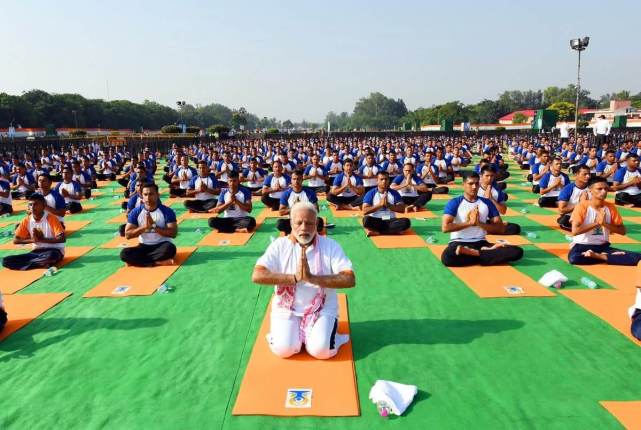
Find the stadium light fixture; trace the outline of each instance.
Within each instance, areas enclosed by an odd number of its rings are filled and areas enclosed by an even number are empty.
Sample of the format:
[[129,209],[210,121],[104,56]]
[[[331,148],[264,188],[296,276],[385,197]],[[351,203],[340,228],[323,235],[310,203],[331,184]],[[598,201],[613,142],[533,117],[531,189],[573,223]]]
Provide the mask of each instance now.
[[576,96],[575,107],[575,138],[578,130],[579,100],[580,90],[580,76],[581,56],[581,52],[585,50],[589,43],[590,38],[586,36],[581,38],[573,39],[570,40],[570,45],[573,50],[577,51],[578,55],[577,76]]

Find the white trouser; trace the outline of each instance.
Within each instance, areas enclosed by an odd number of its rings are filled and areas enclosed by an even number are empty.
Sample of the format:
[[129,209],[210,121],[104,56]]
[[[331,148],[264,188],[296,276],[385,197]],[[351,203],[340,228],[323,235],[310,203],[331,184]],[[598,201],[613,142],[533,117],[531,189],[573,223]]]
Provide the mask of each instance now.
[[[282,358],[286,358],[301,352],[302,342],[299,331],[302,318],[294,315],[288,317],[272,313],[271,318],[271,331],[267,336],[267,340],[273,353]],[[312,327],[307,330],[305,348],[310,355],[318,359],[329,359],[336,355],[339,345],[332,345],[335,347],[330,349],[331,344],[336,343],[333,334],[335,335],[334,328],[336,322],[336,318],[332,316],[320,315]]]

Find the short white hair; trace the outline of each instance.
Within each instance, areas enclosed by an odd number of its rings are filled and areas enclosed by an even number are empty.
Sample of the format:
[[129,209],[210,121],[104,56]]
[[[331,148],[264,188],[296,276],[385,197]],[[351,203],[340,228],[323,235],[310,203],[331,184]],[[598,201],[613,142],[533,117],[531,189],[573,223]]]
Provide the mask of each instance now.
[[318,216],[318,212],[315,205],[313,203],[306,201],[300,201],[293,204],[290,210],[290,219],[293,219],[294,214],[295,213],[293,212],[306,210],[314,213],[314,216],[317,217]]

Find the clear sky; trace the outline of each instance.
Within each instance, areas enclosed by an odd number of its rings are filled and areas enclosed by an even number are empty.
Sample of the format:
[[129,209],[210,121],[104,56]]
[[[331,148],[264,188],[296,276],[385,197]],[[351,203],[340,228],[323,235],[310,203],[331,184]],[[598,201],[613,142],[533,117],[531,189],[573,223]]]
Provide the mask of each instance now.
[[582,57],[583,85],[595,96],[622,89],[641,92],[641,1],[434,1],[237,1],[92,1],[0,0],[0,92],[19,94],[34,87],[55,93],[72,92],[91,98],[126,99],[138,102],[148,99],[173,106],[177,100],[203,104],[218,102],[233,108],[243,107],[258,115],[282,119],[321,121],[329,110],[352,112],[355,101],[373,91],[404,100],[409,109],[455,100],[474,103],[509,89],[541,89],[552,85],[563,86],[576,81],[576,55],[569,47],[569,38],[587,35],[591,37],[589,48]]

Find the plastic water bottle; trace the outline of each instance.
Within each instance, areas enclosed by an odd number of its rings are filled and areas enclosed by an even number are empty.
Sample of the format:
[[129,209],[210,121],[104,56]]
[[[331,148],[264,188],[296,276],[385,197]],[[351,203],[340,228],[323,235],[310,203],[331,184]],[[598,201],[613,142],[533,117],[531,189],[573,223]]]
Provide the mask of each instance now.
[[436,243],[437,239],[433,236],[431,235],[426,238],[426,242],[430,244]]
[[163,293],[167,293],[172,290],[171,289],[166,283],[163,283],[157,290],[157,292],[163,294]]
[[113,200],[114,198],[114,200],[119,198],[119,196],[118,195],[114,195],[112,198]]
[[524,214],[530,213],[529,212],[529,210],[525,208],[523,208],[519,211]]
[[274,236],[270,236],[270,242],[274,242],[276,239]]
[[124,213],[125,211],[125,210],[121,208],[119,211],[119,213]]
[[377,410],[380,416],[384,418],[388,418],[392,410],[392,409],[388,403],[384,401],[378,401],[376,404]]
[[584,285],[591,289],[598,289],[598,284],[597,286],[596,282],[589,278],[584,276],[580,278],[580,282]]
[[565,237],[566,241],[571,242],[573,241],[573,237],[570,235],[565,235]]
[[51,266],[51,267],[47,269],[44,273],[44,276],[49,277],[50,277],[56,274],[57,273],[57,269],[55,266]]
[[537,238],[537,234],[533,232],[527,232],[526,237],[529,239],[533,239]]

